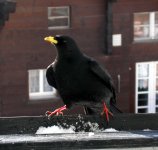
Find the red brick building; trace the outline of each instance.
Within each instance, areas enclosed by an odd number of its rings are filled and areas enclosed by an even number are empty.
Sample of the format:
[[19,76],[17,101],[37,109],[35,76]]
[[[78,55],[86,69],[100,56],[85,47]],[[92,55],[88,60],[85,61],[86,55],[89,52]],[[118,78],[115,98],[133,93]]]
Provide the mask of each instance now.
[[[83,52],[95,58],[104,66],[108,69],[114,79],[117,93],[117,105],[125,112],[153,113],[158,112],[158,39],[158,0],[152,0],[148,1],[144,0],[91,0],[83,1],[65,0],[61,1],[57,0],[16,0],[16,9],[14,13],[9,14],[9,20],[2,24],[0,30],[0,92],[0,116],[29,115],[43,115],[46,110],[54,109],[62,105],[62,101],[52,95],[52,89],[48,87],[44,77],[45,69],[54,59],[56,55],[56,51],[54,47],[44,42],[43,37],[50,35],[63,34],[72,36],[76,41]],[[74,113],[83,112],[82,108],[74,108],[69,113],[73,111]]]

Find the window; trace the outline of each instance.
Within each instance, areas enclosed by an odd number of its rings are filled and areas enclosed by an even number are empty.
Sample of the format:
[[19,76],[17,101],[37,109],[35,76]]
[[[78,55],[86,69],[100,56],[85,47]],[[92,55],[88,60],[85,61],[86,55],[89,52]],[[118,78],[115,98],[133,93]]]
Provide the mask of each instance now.
[[158,62],[148,62],[144,63],[137,63],[136,66],[136,113],[158,113]]
[[48,29],[56,29],[65,28],[69,28],[70,26],[70,11],[68,6],[66,7],[48,7]]
[[142,40],[154,39],[158,39],[158,12],[145,12],[143,13],[135,13],[134,16],[134,39],[135,41]]
[[53,95],[53,89],[52,87],[48,85],[46,77],[46,70],[44,69],[39,69],[35,70],[30,70],[28,71],[29,79],[29,96],[31,100],[34,99],[49,98],[51,98]]

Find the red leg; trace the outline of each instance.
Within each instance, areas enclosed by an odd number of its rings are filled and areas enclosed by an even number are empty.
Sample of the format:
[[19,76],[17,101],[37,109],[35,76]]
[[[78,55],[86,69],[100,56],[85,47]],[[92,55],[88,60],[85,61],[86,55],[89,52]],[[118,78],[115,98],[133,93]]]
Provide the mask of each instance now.
[[63,115],[63,112],[61,112],[67,109],[66,106],[67,105],[65,105],[61,107],[52,112],[50,111],[48,111],[44,114],[47,114],[45,115],[49,117],[47,118],[49,118],[54,115],[58,115],[57,116],[61,114]]
[[106,119],[108,123],[109,121],[109,115],[112,116],[113,116],[112,112],[110,112],[106,105],[104,101],[103,102],[103,109],[102,116],[105,112]]

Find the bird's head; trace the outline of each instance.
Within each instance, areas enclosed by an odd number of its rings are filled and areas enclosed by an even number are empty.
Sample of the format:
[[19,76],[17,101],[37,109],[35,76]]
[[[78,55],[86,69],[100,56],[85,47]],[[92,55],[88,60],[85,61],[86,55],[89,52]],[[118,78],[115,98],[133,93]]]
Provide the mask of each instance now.
[[70,46],[75,45],[76,45],[75,41],[70,37],[69,36],[61,35],[55,35],[57,36],[52,37],[54,36],[49,36],[44,38],[44,40],[50,43],[55,45],[56,47],[61,46],[67,46],[67,48],[70,44]]
[[69,56],[73,54],[73,55],[78,54],[80,53],[80,49],[79,51],[77,44],[76,43],[71,37],[63,35],[55,35],[57,36],[52,37],[54,36],[49,36],[44,38],[44,40],[54,45],[57,49],[59,54],[61,54]]

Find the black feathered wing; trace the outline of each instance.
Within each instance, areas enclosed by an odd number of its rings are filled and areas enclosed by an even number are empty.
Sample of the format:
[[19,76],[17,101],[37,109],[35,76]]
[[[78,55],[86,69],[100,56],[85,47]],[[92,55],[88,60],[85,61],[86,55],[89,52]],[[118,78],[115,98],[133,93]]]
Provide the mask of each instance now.
[[53,88],[57,89],[57,83],[56,85],[55,75],[53,67],[53,64],[52,64],[48,66],[46,72],[46,77],[48,82],[50,86],[55,87]]
[[90,68],[93,73],[100,78],[107,88],[111,91],[113,95],[112,100],[113,103],[116,103],[116,95],[114,85],[112,81],[111,77],[108,72],[101,67],[96,61],[92,60],[90,61],[89,62]]

